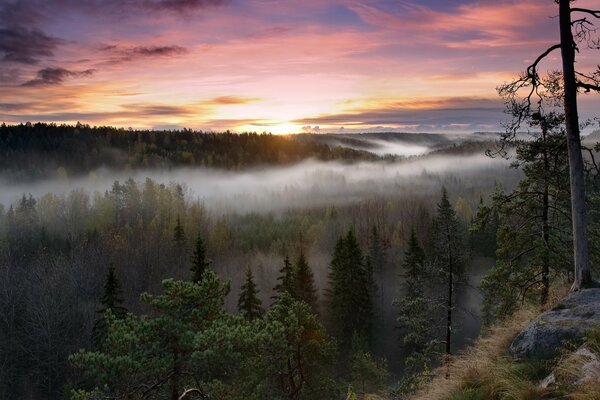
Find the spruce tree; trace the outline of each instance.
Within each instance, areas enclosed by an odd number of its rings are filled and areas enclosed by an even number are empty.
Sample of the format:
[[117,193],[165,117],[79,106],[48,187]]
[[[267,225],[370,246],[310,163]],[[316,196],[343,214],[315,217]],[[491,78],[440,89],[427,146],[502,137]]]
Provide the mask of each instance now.
[[398,312],[397,320],[401,338],[401,346],[404,358],[404,372],[403,387],[415,387],[414,383],[419,381],[419,375],[430,367],[434,349],[437,343],[433,338],[433,318],[434,308],[432,299],[427,296],[424,289],[431,277],[426,267],[426,255],[416,236],[416,232],[413,227],[407,245],[407,249],[404,254],[404,259],[402,265],[402,273],[403,283],[401,287],[402,297],[395,302]]
[[302,250],[301,250],[298,257],[294,270],[293,276],[294,282],[292,295],[298,300],[304,301],[311,309],[313,313],[317,314],[318,310],[318,305],[317,303],[318,299],[316,285],[315,285],[313,272],[308,264],[306,259]]
[[286,255],[284,259],[282,268],[279,271],[279,275],[277,279],[278,283],[274,288],[276,294],[272,299],[278,299],[285,292],[287,292],[293,296],[295,291],[295,284],[294,269],[292,265],[288,255]]
[[351,349],[353,335],[357,335],[368,343],[371,339],[374,316],[372,295],[373,281],[370,269],[366,264],[353,229],[350,229],[345,237],[340,237],[336,244],[330,270],[329,313],[332,327],[336,334],[342,349],[347,352]]
[[95,322],[92,333],[92,338],[95,348],[101,348],[106,339],[108,324],[106,313],[110,312],[113,318],[118,319],[123,319],[127,313],[127,309],[123,306],[122,291],[120,283],[116,274],[115,266],[111,263],[108,268],[104,286],[104,292],[100,301],[102,308],[97,311],[100,316]]
[[198,234],[197,238],[195,243],[191,269],[192,275],[191,280],[196,283],[198,283],[201,281],[204,274],[210,266],[210,262],[206,259],[206,250],[201,234]]
[[446,288],[447,295],[445,299],[446,322],[445,351],[447,355],[451,355],[451,345],[453,325],[453,311],[455,307],[455,287],[459,276],[461,276],[465,255],[465,237],[459,221],[453,208],[449,201],[447,191],[443,186],[441,199],[437,207],[437,216],[435,221],[434,246],[436,265],[440,277]]
[[262,303],[258,296],[259,291],[255,283],[251,268],[247,266],[245,281],[241,288],[241,290],[238,301],[238,310],[243,317],[248,320],[252,320],[260,318],[264,315],[264,310],[262,307]]
[[174,228],[174,233],[173,240],[179,248],[180,247],[185,243],[185,232],[179,215],[178,215],[176,220],[176,224]]
[[173,242],[175,243],[175,250],[177,254],[177,269],[183,269],[185,262],[185,252],[186,248],[185,244],[186,240],[185,233],[179,214],[176,220],[176,224],[174,228]]

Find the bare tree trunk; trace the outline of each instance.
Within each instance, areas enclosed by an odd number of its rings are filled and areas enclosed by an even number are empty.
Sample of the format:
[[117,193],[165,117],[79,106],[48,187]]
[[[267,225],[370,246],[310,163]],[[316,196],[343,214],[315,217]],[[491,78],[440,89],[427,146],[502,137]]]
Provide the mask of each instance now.
[[544,145],[543,150],[544,178],[544,182],[542,224],[542,236],[544,244],[544,249],[542,271],[542,281],[541,304],[542,306],[547,303],[549,294],[549,281],[550,259],[549,261],[550,253],[549,238],[550,234],[549,229],[549,179],[548,174],[550,170],[548,156],[548,147],[546,127],[543,127],[542,132]]
[[570,0],[559,0],[560,32],[564,87],[564,108],[569,162],[574,251],[575,277],[571,290],[576,291],[593,283],[588,260],[587,226],[585,204],[584,168],[581,147],[577,105],[577,85],[575,73],[575,45],[572,32]]

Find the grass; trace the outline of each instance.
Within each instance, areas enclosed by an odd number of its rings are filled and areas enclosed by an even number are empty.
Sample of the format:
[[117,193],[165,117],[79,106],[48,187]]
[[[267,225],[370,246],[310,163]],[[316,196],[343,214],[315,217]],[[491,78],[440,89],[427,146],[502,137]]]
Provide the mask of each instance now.
[[[511,399],[518,400],[529,400],[559,398],[564,395],[562,388],[544,389],[539,387],[539,382],[552,371],[557,361],[547,360],[532,360],[524,362],[515,362],[509,353],[509,346],[518,333],[524,328],[542,311],[555,307],[568,291],[568,287],[560,287],[553,291],[551,299],[544,310],[531,306],[524,306],[509,318],[492,327],[470,347],[454,358],[451,363],[438,369],[431,383],[411,398],[413,400],[497,400]],[[580,397],[576,399],[583,400],[600,399],[593,390],[600,391],[600,388],[590,388],[589,397]],[[597,342],[600,350],[600,334]]]

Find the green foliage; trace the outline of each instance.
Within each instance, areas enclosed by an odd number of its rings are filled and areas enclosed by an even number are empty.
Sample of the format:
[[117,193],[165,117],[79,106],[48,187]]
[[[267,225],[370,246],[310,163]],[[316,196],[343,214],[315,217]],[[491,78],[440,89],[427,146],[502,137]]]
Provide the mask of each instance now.
[[91,352],[82,350],[70,357],[70,362],[82,373],[82,390],[102,392],[104,396],[113,396],[117,398],[164,398],[168,393],[180,395],[184,388],[222,376],[233,373],[235,364],[240,358],[240,344],[246,333],[238,320],[226,314],[222,308],[224,297],[229,291],[228,286],[221,283],[215,274],[207,271],[201,283],[169,280],[163,282],[164,291],[159,297],[145,294],[141,297],[153,311],[152,315],[135,316],[130,314],[124,319],[109,318],[108,333],[103,350]]
[[424,290],[428,283],[433,277],[426,264],[426,255],[418,240],[415,230],[412,229],[404,256],[402,277],[404,278],[401,290],[403,296],[395,302],[398,310],[397,320],[401,338],[401,344],[404,360],[403,378],[397,391],[400,397],[404,397],[418,390],[428,382],[433,360],[437,354],[437,348],[441,342],[435,338],[434,332],[435,326],[434,317],[435,309],[434,300],[429,297]]
[[294,270],[293,277],[294,281],[293,288],[293,292],[291,292],[295,298],[306,303],[314,314],[318,314],[318,306],[317,301],[318,299],[316,286],[314,280],[314,275],[304,255],[303,251],[300,251]]
[[122,398],[135,399],[149,399],[178,398],[186,388],[197,388],[202,395],[235,400],[335,398],[339,393],[339,388],[331,374],[332,364],[335,357],[335,346],[307,305],[284,293],[262,319],[244,319],[232,316],[223,310],[223,300],[229,290],[212,271],[207,271],[200,283],[169,280],[163,282],[164,292],[159,296],[143,295],[143,299],[153,311],[150,315],[135,316],[130,313],[125,319],[118,319],[108,310],[108,336],[101,351],[80,351],[70,357],[71,364],[80,372],[80,384],[71,393],[72,399]]
[[330,272],[329,315],[334,331],[342,349],[346,351],[350,350],[354,334],[369,342],[372,337],[372,330],[374,319],[372,289],[374,285],[371,268],[366,265],[360,247],[353,230],[351,228],[346,235],[339,238],[335,247],[333,258],[330,264]]
[[348,388],[346,396],[346,400],[358,400],[358,399],[357,395],[352,386],[353,385],[349,385]]
[[397,320],[401,338],[401,346],[405,358],[404,369],[405,383],[411,381],[410,385],[414,386],[412,381],[419,378],[415,377],[431,368],[432,360],[435,354],[435,349],[440,341],[433,339],[435,324],[433,318],[435,308],[433,300],[426,295],[424,288],[432,277],[425,264],[425,253],[418,240],[414,229],[412,229],[407,248],[404,254],[403,271],[402,297],[395,302],[398,312]]
[[506,194],[499,190],[494,194],[491,207],[481,206],[478,212],[478,221],[488,219],[496,213],[499,217],[499,225],[497,233],[498,248],[496,253],[497,261],[495,266],[482,281],[481,286],[484,296],[484,314],[487,322],[510,315],[525,300],[544,304],[547,300],[551,277],[566,274],[572,263],[572,242],[570,230],[570,198],[566,141],[561,127],[562,116],[553,114],[544,116],[537,114],[532,123],[542,128],[542,133],[532,141],[518,142],[516,160],[513,167],[522,169],[525,176],[513,192]]
[[378,360],[369,352],[364,349],[365,345],[356,334],[353,339],[352,347],[351,370],[351,379],[354,387],[359,388],[361,393],[373,393],[382,389],[386,383],[388,378],[387,364],[385,360]]
[[174,233],[173,240],[176,244],[179,247],[183,246],[185,242],[185,232],[179,215],[177,215],[176,224],[174,228]]
[[110,263],[106,277],[104,287],[104,292],[101,301],[102,308],[97,311],[100,315],[94,325],[92,333],[92,340],[97,349],[102,347],[107,337],[108,321],[107,312],[111,313],[111,318],[122,319],[127,315],[127,309],[123,306],[122,291],[121,286],[116,273],[114,264]]
[[274,288],[275,294],[274,299],[278,298],[286,292],[294,295],[294,269],[292,265],[288,255],[286,255],[284,259],[282,268],[279,271],[279,275],[277,279],[278,283]]
[[343,147],[333,147],[306,136],[301,137],[251,133],[234,134],[228,131],[221,133],[194,131],[187,129],[171,131],[147,130],[128,130],[109,127],[91,127],[87,125],[60,125],[41,123],[16,125],[0,125],[0,146],[3,150],[3,156],[0,160],[0,166],[6,177],[16,180],[51,178],[60,165],[60,175],[65,176],[83,175],[101,167],[110,167],[114,169],[137,168],[163,168],[167,166],[196,166],[235,169],[261,165],[285,165],[311,158],[322,160],[375,160],[380,158],[370,153]]
[[307,304],[294,298],[288,293],[283,293],[277,301],[264,317],[262,335],[263,341],[258,342],[254,358],[249,361],[252,373],[246,376],[246,387],[253,388],[244,390],[247,394],[252,392],[256,399],[270,398],[275,399],[326,399],[339,397],[339,387],[332,375],[333,363],[335,359],[335,345],[328,337],[323,327],[312,312]]
[[210,264],[206,257],[206,250],[201,234],[198,234],[197,238],[195,243],[191,269],[192,275],[192,281],[198,283],[202,280],[203,276],[210,266]]
[[238,301],[238,310],[245,319],[250,320],[261,318],[264,314],[264,310],[262,307],[262,303],[258,296],[259,291],[255,283],[251,268],[249,266],[246,270],[246,278],[244,283],[242,286]]
[[462,278],[466,256],[466,239],[463,227],[459,221],[453,208],[449,201],[446,187],[442,187],[442,196],[437,208],[437,215],[435,220],[434,241],[434,268],[441,281],[446,288],[445,309],[447,315],[446,324],[445,351],[449,355],[451,352],[453,321],[453,312],[456,302],[455,292],[458,281]]

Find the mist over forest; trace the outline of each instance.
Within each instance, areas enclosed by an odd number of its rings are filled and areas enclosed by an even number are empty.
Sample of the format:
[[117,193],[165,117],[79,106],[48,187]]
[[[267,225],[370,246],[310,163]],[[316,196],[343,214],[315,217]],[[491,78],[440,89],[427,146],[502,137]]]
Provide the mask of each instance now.
[[[20,304],[19,323],[10,329],[18,335],[5,337],[3,343],[23,343],[4,354],[15,364],[6,371],[18,384],[3,387],[4,393],[21,393],[34,382],[35,388],[52,399],[72,373],[67,362],[68,355],[90,345],[107,266],[114,265],[122,285],[124,306],[134,314],[148,311],[138,296],[145,292],[160,294],[163,279],[188,279],[196,237],[203,237],[211,269],[232,286],[225,300],[225,309],[235,314],[246,267],[252,269],[262,305],[271,305],[284,257],[294,260],[303,252],[313,274],[319,316],[326,321],[332,257],[337,240],[352,228],[365,255],[374,244],[373,233],[382,247],[381,257],[373,272],[376,291],[373,303],[376,310],[373,354],[386,358],[391,376],[403,373],[402,351],[398,344],[395,301],[402,296],[401,281],[403,255],[412,228],[424,243],[433,238],[432,223],[443,186],[447,190],[466,233],[480,202],[500,187],[511,189],[521,177],[521,171],[510,167],[508,159],[487,157],[484,151],[497,145],[486,137],[393,135],[389,137],[362,135],[307,135],[296,137],[218,135],[213,142],[253,139],[276,143],[300,152],[299,161],[291,163],[281,157],[255,165],[189,166],[190,157],[182,160],[176,150],[162,155],[166,168],[136,165],[122,148],[132,148],[124,141],[100,158],[94,148],[76,155],[79,159],[98,159],[81,170],[73,169],[69,155],[25,144],[29,135],[40,135],[54,126],[31,126],[3,127],[4,153],[18,161],[4,176],[0,196],[0,229],[3,264],[2,304]],[[493,261],[493,251],[474,249],[465,265],[468,273],[458,288],[457,333],[453,343],[460,348],[477,336],[481,322],[481,295],[474,289]],[[143,135],[169,136],[172,144],[190,140],[191,132],[151,133],[126,132],[132,144],[149,139]],[[90,130],[87,137],[78,132],[67,139],[80,150],[82,144],[97,139],[92,128],[78,127]],[[44,162],[53,164],[53,174],[34,167],[23,160],[44,156]],[[233,149],[225,147],[208,155],[209,159],[221,159]],[[135,150],[149,160],[156,155],[148,148]],[[44,337],[57,339],[50,349],[40,341]],[[44,321],[45,331],[30,330]],[[19,293],[35,293],[35,298],[23,298]],[[340,145],[353,149],[351,153],[338,150]],[[191,158],[199,160],[206,154],[191,154]],[[50,142],[66,139],[50,135]],[[62,342],[59,337],[72,337],[72,341]],[[379,149],[367,154],[370,145]],[[28,176],[19,183],[14,177]],[[317,147],[320,157],[311,151]],[[174,239],[176,230],[182,237]]]

